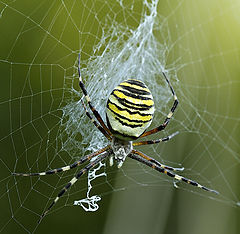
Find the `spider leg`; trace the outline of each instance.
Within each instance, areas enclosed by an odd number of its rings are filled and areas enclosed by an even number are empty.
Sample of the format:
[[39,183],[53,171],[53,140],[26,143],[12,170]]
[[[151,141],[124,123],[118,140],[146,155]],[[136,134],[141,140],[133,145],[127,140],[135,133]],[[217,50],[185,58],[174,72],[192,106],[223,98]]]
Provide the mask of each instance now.
[[91,121],[102,133],[107,139],[111,141],[112,138],[111,137],[103,127],[97,123],[98,122],[94,120],[88,111],[83,101],[81,100],[83,106],[85,110],[85,112],[88,117]]
[[100,124],[106,132],[107,132],[109,136],[113,136],[112,135],[110,131],[106,125],[105,124],[101,116],[92,104],[91,101],[90,97],[89,97],[86,89],[84,84],[82,80],[80,68],[80,54],[79,52],[78,61],[78,67],[79,81],[79,85],[82,91],[89,106],[89,107],[96,118],[99,122]]
[[153,158],[141,152],[136,150],[132,150],[132,153],[135,154],[136,154],[145,160],[147,160],[148,161],[156,164],[160,167],[171,171],[183,171],[184,169],[184,167],[178,168],[171,167],[166,165],[162,164]]
[[164,72],[162,72],[165,78],[165,79],[169,86],[171,90],[174,100],[173,106],[172,107],[164,122],[159,126],[158,127],[148,131],[142,134],[140,137],[144,137],[158,132],[164,129],[165,129],[173,115],[175,110],[177,107],[179,102],[176,95],[174,90],[169,80]]
[[166,137],[155,140],[151,140],[138,142],[133,143],[133,146],[139,146],[143,145],[154,144],[167,141],[169,140],[179,133],[178,131]]
[[71,179],[59,193],[55,199],[53,201],[46,211],[41,215],[39,222],[44,218],[44,217],[57,202],[70,187],[77,182],[80,177],[92,168],[96,166],[96,165],[107,157],[112,153],[112,150],[108,150],[98,157],[92,162],[87,165],[87,166],[82,169]]
[[138,161],[154,169],[171,177],[179,181],[182,181],[186,183],[200,188],[206,191],[212,192],[216,194],[219,194],[219,192],[215,190],[208,188],[202,185],[197,182],[179,175],[175,174],[169,170],[164,168],[160,166],[155,162],[148,160],[143,157],[140,157],[138,153],[141,153],[133,150],[131,154],[127,156]]
[[24,177],[31,176],[42,176],[46,175],[55,174],[60,172],[67,171],[76,167],[82,164],[87,161],[91,160],[93,157],[97,156],[102,153],[109,149],[110,147],[110,145],[107,146],[95,152],[88,155],[84,156],[77,161],[70,165],[59,168],[54,169],[43,172],[33,173],[12,173],[13,175],[18,176],[26,176]]

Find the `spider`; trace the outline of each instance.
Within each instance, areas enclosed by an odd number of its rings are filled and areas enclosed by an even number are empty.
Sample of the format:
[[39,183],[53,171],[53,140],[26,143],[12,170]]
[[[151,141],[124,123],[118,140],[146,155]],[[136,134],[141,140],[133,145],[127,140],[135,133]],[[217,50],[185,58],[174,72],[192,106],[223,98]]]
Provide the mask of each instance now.
[[109,157],[110,166],[112,166],[115,160],[118,168],[121,168],[124,162],[127,157],[138,161],[156,170],[169,176],[178,181],[182,181],[186,183],[207,191],[218,194],[218,192],[202,185],[197,182],[179,175],[174,172],[179,171],[183,171],[185,168],[176,168],[164,165],[153,158],[137,150],[133,149],[133,146],[149,145],[167,141],[177,134],[178,132],[163,138],[152,140],[142,141],[133,143],[134,140],[148,136],[163,130],[166,128],[176,109],[179,102],[172,86],[164,71],[162,73],[172,93],[174,101],[170,111],[163,123],[157,127],[147,131],[146,130],[152,122],[154,111],[155,111],[153,98],[151,93],[147,86],[142,81],[134,79],[129,79],[119,84],[111,93],[107,101],[106,112],[106,116],[107,126],[98,111],[94,107],[88,94],[81,76],[80,63],[80,53],[78,59],[78,66],[79,84],[87,103],[92,113],[89,112],[83,102],[82,102],[86,115],[101,133],[109,140],[110,144],[99,150],[83,157],[79,160],[70,165],[59,168],[38,173],[13,173],[13,175],[20,176],[42,176],[67,171],[91,160],[91,162],[77,173],[65,186],[59,193],[45,212],[41,215],[40,220],[44,217],[70,187],[77,182],[80,177],[94,167],[100,162]]

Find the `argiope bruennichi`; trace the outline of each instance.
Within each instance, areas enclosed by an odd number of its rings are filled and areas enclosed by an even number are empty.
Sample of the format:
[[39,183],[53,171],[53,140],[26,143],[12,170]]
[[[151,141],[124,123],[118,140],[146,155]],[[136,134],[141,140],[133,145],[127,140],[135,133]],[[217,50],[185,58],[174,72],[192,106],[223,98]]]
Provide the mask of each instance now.
[[170,140],[176,133],[166,137],[154,140],[141,141],[133,143],[132,141],[158,132],[166,128],[178,104],[178,100],[174,90],[164,72],[163,75],[172,93],[174,101],[172,108],[162,124],[151,130],[146,131],[150,124],[151,124],[154,112],[154,103],[152,95],[149,89],[141,80],[129,79],[119,84],[111,93],[107,101],[106,114],[107,126],[98,112],[93,105],[82,80],[80,69],[80,54],[79,56],[78,63],[79,85],[85,97],[87,103],[96,120],[90,114],[83,103],[87,116],[93,123],[109,141],[111,143],[103,148],[91,154],[84,156],[79,160],[70,165],[40,173],[13,173],[14,175],[23,176],[40,176],[47,175],[69,170],[78,166],[95,157],[97,158],[91,162],[85,167],[79,171],[61,191],[53,201],[49,207],[42,215],[40,220],[44,217],[53,206],[68,189],[84,174],[100,162],[109,157],[111,167],[115,160],[119,169],[122,165],[127,157],[138,161],[150,167],[175,179],[211,192],[218,194],[218,192],[202,185],[195,181],[186,178],[174,173],[173,171],[183,171],[184,168],[175,168],[161,164],[161,163],[147,155],[137,150],[133,149],[133,146],[138,146],[158,143]]

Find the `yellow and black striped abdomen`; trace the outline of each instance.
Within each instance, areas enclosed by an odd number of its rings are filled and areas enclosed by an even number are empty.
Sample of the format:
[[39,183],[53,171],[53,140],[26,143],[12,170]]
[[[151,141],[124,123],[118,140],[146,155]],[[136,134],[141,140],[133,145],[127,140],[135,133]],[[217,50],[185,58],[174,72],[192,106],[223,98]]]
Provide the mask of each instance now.
[[154,112],[154,104],[152,95],[150,91],[144,83],[138,80],[129,79],[123,82],[116,87],[111,93],[107,102],[107,108],[106,113],[108,126],[111,131],[115,137],[125,140],[132,140],[136,139],[141,136],[148,126],[151,124]]

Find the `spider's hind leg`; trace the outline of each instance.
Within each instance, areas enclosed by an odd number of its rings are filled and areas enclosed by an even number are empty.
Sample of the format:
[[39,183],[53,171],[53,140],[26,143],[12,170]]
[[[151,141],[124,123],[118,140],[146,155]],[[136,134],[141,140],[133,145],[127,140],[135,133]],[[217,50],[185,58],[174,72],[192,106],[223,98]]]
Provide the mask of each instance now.
[[102,126],[97,123],[98,122],[94,120],[96,119],[93,119],[91,115],[88,111],[83,101],[82,100],[81,98],[81,102],[85,110],[85,112],[87,116],[91,121],[97,128],[107,139],[111,141],[112,138]]
[[101,116],[93,105],[91,101],[91,99],[88,94],[84,84],[81,76],[80,63],[80,55],[79,53],[78,60],[78,69],[79,81],[79,85],[82,91],[87,102],[89,107],[91,110],[93,114],[96,118],[104,130],[107,132],[109,136],[112,136],[112,134],[104,122]]
[[156,133],[165,129],[170,121],[177,107],[179,102],[176,94],[169,80],[164,72],[162,72],[163,75],[168,85],[169,86],[173,96],[174,101],[170,111],[164,121],[161,125],[151,130],[147,131],[143,134],[140,136],[143,137]]

